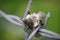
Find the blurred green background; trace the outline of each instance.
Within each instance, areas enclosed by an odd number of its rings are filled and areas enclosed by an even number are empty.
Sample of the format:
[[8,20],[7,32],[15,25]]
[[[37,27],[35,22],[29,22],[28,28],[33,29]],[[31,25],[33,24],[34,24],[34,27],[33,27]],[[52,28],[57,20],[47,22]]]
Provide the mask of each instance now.
[[[43,12],[47,14],[49,11],[51,14],[51,16],[47,26],[46,29],[53,31],[60,34],[60,0],[33,0],[32,3],[32,5],[30,11],[31,13],[36,12],[42,11]],[[5,19],[4,18],[0,18],[0,40],[24,40],[26,35],[26,34],[23,29],[22,29],[18,26],[10,23]],[[25,10],[29,0],[0,0],[0,10],[4,11],[6,14],[10,14],[18,16],[21,18],[23,18]],[[35,38],[34,36],[33,40],[53,40],[55,39],[44,38],[46,37]]]

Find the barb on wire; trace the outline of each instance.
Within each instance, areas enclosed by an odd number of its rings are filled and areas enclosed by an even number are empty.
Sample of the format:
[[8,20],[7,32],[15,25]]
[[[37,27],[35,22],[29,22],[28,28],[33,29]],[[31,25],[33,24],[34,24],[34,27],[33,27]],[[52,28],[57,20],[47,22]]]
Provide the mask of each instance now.
[[[10,22],[17,25],[22,26],[24,26],[23,23],[20,18],[16,16],[10,15],[5,14],[3,11],[0,11],[0,17],[4,17],[6,19]],[[17,20],[20,22],[18,22],[14,21]],[[14,19],[15,19],[16,20],[14,20]]]
[[[31,33],[28,33],[25,38],[25,40],[28,40],[28,38],[29,37]],[[29,40],[33,40],[31,39],[29,39]]]
[[46,26],[50,17],[50,12],[48,12],[48,14],[46,16],[44,24],[42,27],[42,28],[46,28]]
[[28,11],[29,11],[30,8],[32,3],[32,0],[29,0],[29,2],[27,6],[26,10],[24,14],[24,20],[26,16]]

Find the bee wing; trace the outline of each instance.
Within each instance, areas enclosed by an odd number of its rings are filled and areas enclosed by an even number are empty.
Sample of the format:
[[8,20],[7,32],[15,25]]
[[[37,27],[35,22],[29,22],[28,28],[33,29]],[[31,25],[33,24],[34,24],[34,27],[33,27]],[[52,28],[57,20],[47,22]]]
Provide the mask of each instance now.
[[29,10],[31,6],[32,2],[32,0],[29,0],[29,2],[27,6],[26,10],[24,14],[25,14],[24,17],[25,20],[25,16],[26,17]]
[[40,28],[40,26],[39,26],[31,32],[27,38],[27,40],[31,40],[32,38]]
[[46,16],[44,24],[42,28],[46,28],[46,26],[50,17],[50,12],[48,12],[47,16]]
[[56,39],[60,39],[60,35],[54,32],[50,31],[46,29],[40,29],[40,35],[46,37]]
[[[12,15],[8,15],[3,12],[4,11],[0,11],[0,17],[4,17],[6,19],[10,22],[17,25],[22,26],[24,26],[23,22],[19,17]],[[17,21],[16,22],[16,20],[17,20]]]

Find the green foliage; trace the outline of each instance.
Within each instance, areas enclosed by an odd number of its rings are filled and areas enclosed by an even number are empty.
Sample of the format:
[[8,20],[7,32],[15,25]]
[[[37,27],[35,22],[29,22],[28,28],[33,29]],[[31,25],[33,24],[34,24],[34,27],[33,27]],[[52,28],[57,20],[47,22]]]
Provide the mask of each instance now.
[[[30,10],[31,13],[36,12],[42,11],[43,12],[47,14],[49,11],[51,14],[51,16],[47,26],[47,29],[51,30],[55,32],[60,33],[59,29],[60,31],[60,1],[58,0],[33,0],[31,9]],[[4,19],[0,19],[0,36],[1,34],[0,40],[24,40],[25,35],[24,31],[21,31],[23,30],[19,27],[17,26],[12,25],[14,24],[9,23]],[[3,10],[5,13],[19,16],[19,17],[23,18],[26,7],[28,3],[28,0],[0,0],[0,10]],[[43,37],[39,37],[41,38],[36,39],[38,38],[33,38],[33,40],[41,40],[39,39],[44,40],[53,40],[51,39],[45,38]]]

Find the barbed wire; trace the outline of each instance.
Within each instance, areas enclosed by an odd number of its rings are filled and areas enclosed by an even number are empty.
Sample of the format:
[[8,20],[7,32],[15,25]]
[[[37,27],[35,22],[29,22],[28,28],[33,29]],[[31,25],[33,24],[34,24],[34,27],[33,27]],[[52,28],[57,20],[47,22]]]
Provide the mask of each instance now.
[[[40,26],[39,26],[33,30],[31,30],[27,31],[28,34],[26,38],[24,39],[27,40],[32,40],[32,37],[34,37],[39,29],[39,35],[41,35],[40,38],[42,36],[55,39],[60,39],[60,34],[56,33],[46,29],[46,26],[48,22],[48,20],[50,17],[50,13],[48,11],[48,15],[47,13],[44,24],[41,29]],[[32,0],[29,0],[29,2],[27,8],[25,12],[25,14],[23,19],[22,20],[20,17],[12,15],[9,15],[0,10],[0,17],[2,17],[9,21],[10,22],[21,27],[24,27],[24,23],[23,20],[24,19],[25,19],[27,13],[31,6]],[[16,20],[17,20],[17,21],[16,22]]]

